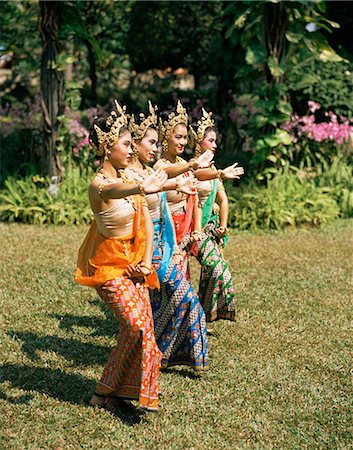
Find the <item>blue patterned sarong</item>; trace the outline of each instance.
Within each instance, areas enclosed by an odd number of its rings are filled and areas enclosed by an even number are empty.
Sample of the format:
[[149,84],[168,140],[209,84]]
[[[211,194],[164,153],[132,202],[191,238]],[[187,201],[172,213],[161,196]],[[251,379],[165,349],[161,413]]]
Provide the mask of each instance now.
[[168,211],[165,193],[162,193],[160,218],[154,221],[154,250],[152,262],[157,272],[161,285],[160,291],[153,290],[150,292],[154,323],[156,341],[162,353],[162,368],[174,365],[188,365],[199,371],[208,369],[208,348],[206,322],[206,318],[198,297],[189,282],[183,274],[182,263],[178,265],[173,262],[172,257],[177,245],[172,220]]

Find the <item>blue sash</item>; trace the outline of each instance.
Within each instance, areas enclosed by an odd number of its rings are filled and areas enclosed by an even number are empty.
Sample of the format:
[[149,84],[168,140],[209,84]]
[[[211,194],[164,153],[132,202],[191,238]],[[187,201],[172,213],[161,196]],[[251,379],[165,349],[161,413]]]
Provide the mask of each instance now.
[[160,218],[153,221],[154,229],[154,249],[152,261],[157,273],[160,282],[163,281],[168,269],[172,256],[173,256],[176,243],[174,228],[172,219],[167,208],[166,192],[162,192],[161,195]]

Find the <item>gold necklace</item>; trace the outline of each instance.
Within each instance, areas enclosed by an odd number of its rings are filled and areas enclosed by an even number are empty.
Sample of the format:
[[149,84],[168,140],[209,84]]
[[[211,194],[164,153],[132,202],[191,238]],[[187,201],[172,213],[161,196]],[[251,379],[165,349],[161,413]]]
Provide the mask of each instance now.
[[127,169],[131,171],[138,175],[139,179],[142,181],[144,181],[145,177],[144,176],[141,172],[145,170],[147,171],[148,176],[152,174],[153,172],[154,171],[150,168],[144,165],[141,171],[131,166]]
[[175,162],[172,162],[168,159],[164,157],[162,158],[161,159],[170,165],[176,164],[179,165],[185,164],[186,161],[182,158],[180,156],[176,156],[176,158]]
[[105,180],[110,183],[114,181],[114,178],[110,177],[107,176],[104,171],[103,168],[100,168],[98,172],[98,176],[100,174],[104,180]]

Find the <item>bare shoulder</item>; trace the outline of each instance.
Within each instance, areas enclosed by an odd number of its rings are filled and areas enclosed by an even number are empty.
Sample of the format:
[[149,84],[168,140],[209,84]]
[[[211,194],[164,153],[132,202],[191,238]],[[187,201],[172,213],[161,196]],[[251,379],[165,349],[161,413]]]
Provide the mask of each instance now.
[[94,193],[96,193],[98,188],[102,182],[98,177],[95,177],[90,184],[88,190],[88,192],[90,196]]

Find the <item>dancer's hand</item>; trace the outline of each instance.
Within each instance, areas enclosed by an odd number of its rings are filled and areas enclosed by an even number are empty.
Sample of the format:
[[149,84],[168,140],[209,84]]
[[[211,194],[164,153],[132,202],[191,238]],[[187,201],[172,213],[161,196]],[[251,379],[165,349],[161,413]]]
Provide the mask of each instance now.
[[200,241],[203,237],[203,232],[198,230],[194,230],[191,234],[191,242],[196,242]]
[[128,265],[126,269],[124,274],[126,275],[130,278],[142,278],[150,274],[152,270],[144,264],[140,263],[136,265],[136,267],[131,264]]
[[183,254],[181,250],[177,249],[174,253],[173,256],[173,260],[176,265],[182,263],[183,259]]
[[213,161],[214,155],[214,153],[210,150],[206,150],[206,151],[199,156],[200,157],[195,158],[193,164],[193,168],[196,169],[206,168],[210,166]]
[[228,228],[223,226],[218,227],[215,231],[217,236],[221,238],[222,237],[228,233]]
[[177,178],[177,183],[176,190],[180,192],[184,193],[188,195],[193,195],[197,194],[197,191],[198,181],[195,176],[184,177],[186,176],[182,176]]
[[239,179],[244,173],[244,168],[240,166],[238,168],[238,163],[234,163],[233,165],[229,166],[222,170],[221,171],[221,178],[225,180],[234,179]]
[[154,173],[150,175],[142,182],[142,186],[146,194],[148,194],[157,192],[161,191],[163,186],[167,180],[168,176],[164,169],[159,169],[154,172]]

